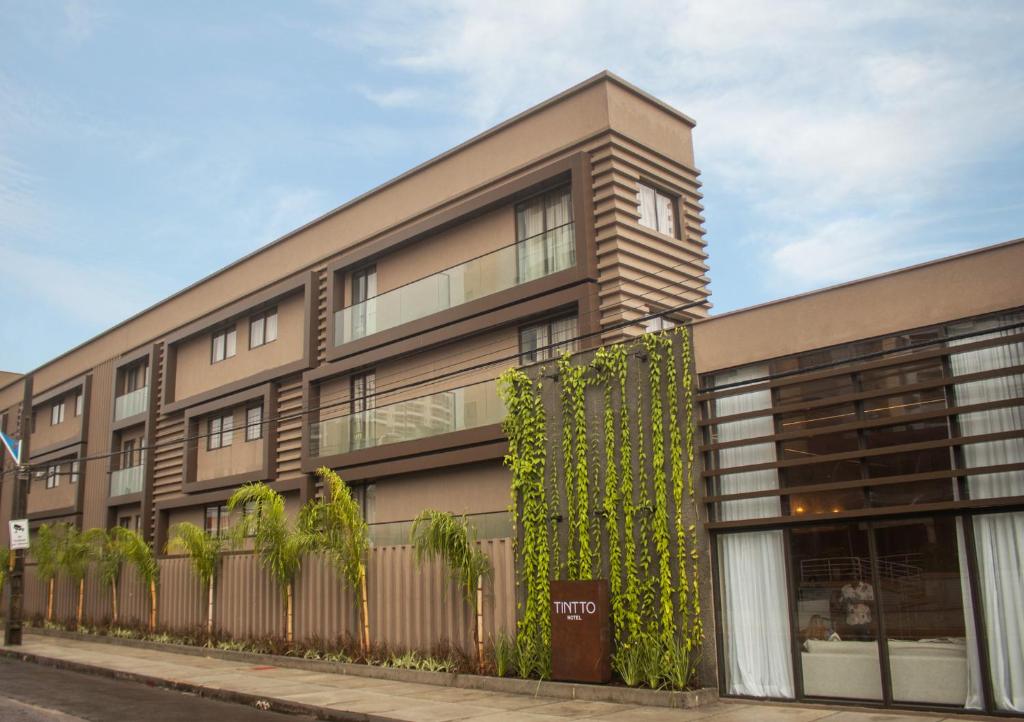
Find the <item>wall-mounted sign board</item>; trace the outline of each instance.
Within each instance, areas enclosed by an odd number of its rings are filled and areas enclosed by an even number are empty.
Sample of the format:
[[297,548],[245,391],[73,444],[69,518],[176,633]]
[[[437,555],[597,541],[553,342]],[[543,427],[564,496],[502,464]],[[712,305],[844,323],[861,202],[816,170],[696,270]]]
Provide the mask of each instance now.
[[551,584],[552,656],[552,676],[553,680],[598,683],[608,683],[611,679],[611,635],[609,621],[609,588],[607,580],[577,581],[563,581],[553,580]]

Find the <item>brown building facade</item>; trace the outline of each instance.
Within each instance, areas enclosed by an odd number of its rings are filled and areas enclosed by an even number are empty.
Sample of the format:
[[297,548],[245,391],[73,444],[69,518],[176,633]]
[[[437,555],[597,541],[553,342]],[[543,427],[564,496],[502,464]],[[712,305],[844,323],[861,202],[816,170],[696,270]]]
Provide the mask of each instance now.
[[[642,333],[643,327],[628,322],[665,308],[687,305],[680,318],[703,316],[709,309],[698,174],[693,162],[690,118],[605,72],[484,133],[310,223],[35,370],[31,449],[35,471],[28,510],[33,524],[66,520],[88,527],[120,524],[138,528],[162,550],[172,524],[189,519],[216,531],[223,522],[220,507],[241,482],[263,479],[284,493],[295,508],[317,491],[315,468],[330,465],[356,486],[376,538],[404,541],[409,521],[426,505],[476,516],[485,536],[507,536],[508,477],[500,462],[505,449],[494,379],[500,368]],[[0,390],[7,431],[16,433],[20,417],[20,381],[13,380]]]
[[[162,553],[172,525],[189,520],[218,534],[230,521],[223,504],[240,483],[262,479],[284,494],[293,511],[319,491],[315,469],[332,466],[356,489],[374,544],[369,561],[373,635],[398,645],[423,646],[442,636],[464,642],[467,625],[453,592],[411,624],[390,599],[425,600],[433,593],[429,577],[417,575],[406,544],[411,519],[428,506],[470,516],[496,568],[486,602],[487,633],[514,629],[515,601],[505,437],[495,378],[504,369],[620,341],[672,323],[690,323],[699,393],[699,530],[713,603],[706,680],[726,695],[1014,713],[1024,711],[1023,599],[1020,559],[1024,559],[1024,283],[1024,240],[711,318],[707,268],[690,118],[604,72],[334,210],[31,372],[34,392],[30,409],[21,410],[22,380],[0,379],[0,426],[17,436],[22,414],[31,414],[31,524],[68,520],[87,528],[119,524],[139,529]],[[248,554],[227,560],[218,624],[237,634],[267,633],[281,605]],[[298,581],[298,634],[339,634],[356,612],[319,563]],[[161,623],[187,627],[203,615],[184,559],[162,559]],[[237,589],[268,599],[263,618],[241,603]],[[11,513],[11,464],[5,460],[0,513]]]

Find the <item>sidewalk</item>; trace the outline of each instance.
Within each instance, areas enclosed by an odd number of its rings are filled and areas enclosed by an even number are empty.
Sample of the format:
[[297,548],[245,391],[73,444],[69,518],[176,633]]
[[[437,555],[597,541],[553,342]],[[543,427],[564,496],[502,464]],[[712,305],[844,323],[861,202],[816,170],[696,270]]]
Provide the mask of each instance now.
[[0,653],[65,668],[128,679],[250,705],[264,699],[275,710],[314,715],[322,719],[353,720],[397,720],[439,722],[447,720],[486,721],[556,722],[559,718],[579,720],[646,720],[728,722],[810,722],[817,719],[832,722],[935,722],[946,719],[956,722],[986,718],[929,714],[877,712],[798,705],[758,704],[723,701],[687,710],[509,694],[279,667],[146,649],[38,635],[28,633],[21,648],[1,648]]

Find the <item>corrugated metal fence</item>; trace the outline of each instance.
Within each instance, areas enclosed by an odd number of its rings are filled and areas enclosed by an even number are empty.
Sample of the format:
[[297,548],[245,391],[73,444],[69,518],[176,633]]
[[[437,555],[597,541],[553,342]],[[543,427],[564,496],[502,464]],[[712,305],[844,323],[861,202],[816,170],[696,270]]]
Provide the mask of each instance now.
[[[417,566],[411,546],[372,546],[367,565],[368,594],[371,640],[393,648],[426,650],[442,640],[471,650],[474,624],[472,605],[466,602],[445,568],[438,562]],[[284,636],[284,595],[251,553],[225,554],[218,577],[215,604],[215,627],[235,638]],[[358,638],[357,599],[323,558],[310,556],[305,562],[295,584],[294,625],[296,640],[334,639],[347,634]],[[180,630],[196,628],[205,623],[206,597],[185,557],[160,558],[160,580],[158,596],[158,622],[161,627]],[[485,638],[513,630],[515,622],[514,564],[511,539],[490,539],[479,542],[495,570],[484,586]],[[132,568],[124,567],[119,588],[119,615],[121,623],[143,623],[148,619],[149,595]],[[111,591],[90,574],[86,580],[84,616],[93,623],[109,618],[111,613]],[[33,563],[26,566],[25,616],[46,614],[46,586],[36,577]],[[55,586],[54,617],[58,620],[74,619],[78,589],[69,581],[59,577]]]

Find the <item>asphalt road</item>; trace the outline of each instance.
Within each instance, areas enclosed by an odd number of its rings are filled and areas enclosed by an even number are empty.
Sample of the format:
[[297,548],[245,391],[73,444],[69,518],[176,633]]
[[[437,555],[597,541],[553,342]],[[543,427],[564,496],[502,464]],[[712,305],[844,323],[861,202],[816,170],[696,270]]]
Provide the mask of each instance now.
[[48,667],[0,657],[0,719],[4,722],[131,722],[138,720],[149,722],[198,722],[202,720],[215,720],[219,722],[299,722],[310,718],[261,711],[241,705],[212,700],[170,690]]

